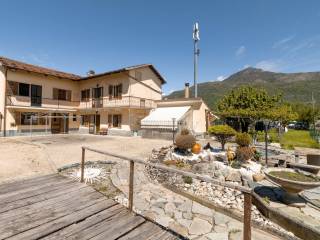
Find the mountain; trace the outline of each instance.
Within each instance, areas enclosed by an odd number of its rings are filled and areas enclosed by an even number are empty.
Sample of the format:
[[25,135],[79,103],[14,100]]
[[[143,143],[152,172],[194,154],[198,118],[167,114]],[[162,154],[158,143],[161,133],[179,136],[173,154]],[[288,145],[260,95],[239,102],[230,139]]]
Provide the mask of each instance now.
[[[312,92],[314,93],[314,97],[319,106],[320,98],[320,72],[290,73],[278,73],[250,67],[236,73],[222,81],[206,82],[198,84],[198,96],[202,97],[212,110],[216,109],[216,105],[220,98],[222,97],[234,88],[244,85],[248,85],[252,86],[265,88],[270,94],[282,93],[285,100],[291,102],[301,102],[310,104],[311,100]],[[180,98],[184,96],[184,90],[176,91],[165,97],[167,98]],[[191,87],[191,96],[193,95],[194,87]]]

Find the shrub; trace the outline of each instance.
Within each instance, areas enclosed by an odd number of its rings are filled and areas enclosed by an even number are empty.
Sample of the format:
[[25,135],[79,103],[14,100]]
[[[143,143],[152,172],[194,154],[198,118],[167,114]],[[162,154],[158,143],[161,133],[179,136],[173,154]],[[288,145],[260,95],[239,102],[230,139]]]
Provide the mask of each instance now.
[[184,183],[188,184],[192,184],[193,182],[193,181],[192,177],[186,176],[182,176]]
[[249,146],[252,142],[252,136],[251,138],[250,134],[246,133],[237,133],[236,138],[236,142],[239,146],[243,147],[244,146]]
[[223,151],[225,149],[225,145],[227,141],[230,141],[231,137],[233,137],[236,133],[236,131],[231,127],[227,125],[217,125],[209,127],[208,131],[209,133],[210,134],[216,137],[217,141],[218,141],[221,143],[222,149]]
[[189,135],[190,133],[191,132],[187,129],[185,128],[181,130],[180,135]]
[[181,135],[181,134],[177,136],[175,140],[176,146],[179,148],[177,149],[186,150],[191,149],[196,142],[196,140],[194,136],[192,135]]
[[238,161],[245,162],[253,158],[254,154],[254,150],[251,147],[247,146],[242,146],[244,147],[238,147],[236,151],[236,157]]

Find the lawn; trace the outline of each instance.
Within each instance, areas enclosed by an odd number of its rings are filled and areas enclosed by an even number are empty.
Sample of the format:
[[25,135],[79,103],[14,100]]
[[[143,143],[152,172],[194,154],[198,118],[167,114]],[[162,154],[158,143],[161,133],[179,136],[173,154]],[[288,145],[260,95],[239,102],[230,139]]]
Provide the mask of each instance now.
[[[320,145],[312,138],[311,137],[309,131],[301,130],[290,130],[279,138],[276,129],[273,129],[269,131],[269,138],[270,142],[280,142],[281,146],[286,149],[294,149],[294,147],[319,148],[320,148]],[[264,142],[264,134],[265,133],[262,132],[258,133],[258,141],[260,142]]]
[[299,130],[290,130],[282,136],[280,140],[280,143],[283,148],[288,149],[292,149],[295,147],[317,148],[320,148],[320,145],[312,138],[311,137],[309,131]]

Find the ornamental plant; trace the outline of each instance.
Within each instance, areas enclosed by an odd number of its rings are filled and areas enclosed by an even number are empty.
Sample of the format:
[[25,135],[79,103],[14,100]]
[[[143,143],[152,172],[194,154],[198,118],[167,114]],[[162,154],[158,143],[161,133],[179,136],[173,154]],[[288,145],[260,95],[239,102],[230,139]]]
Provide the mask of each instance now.
[[229,141],[230,141],[232,137],[236,135],[236,131],[231,127],[227,125],[216,125],[209,127],[208,132],[208,133],[212,135],[221,143],[222,149],[223,150],[225,150],[225,144]]
[[236,142],[240,147],[249,146],[252,142],[252,138],[250,134],[246,133],[237,133],[236,136]]
[[175,143],[178,149],[183,150],[181,151],[186,151],[192,148],[196,142],[196,138],[192,135],[188,133],[187,135],[186,132],[183,132],[176,136]]

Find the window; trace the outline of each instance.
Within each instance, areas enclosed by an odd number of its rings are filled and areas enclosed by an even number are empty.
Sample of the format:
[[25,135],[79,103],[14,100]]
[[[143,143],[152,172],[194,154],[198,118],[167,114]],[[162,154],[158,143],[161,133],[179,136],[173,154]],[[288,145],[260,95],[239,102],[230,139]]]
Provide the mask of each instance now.
[[81,93],[81,101],[85,101],[85,102],[89,101],[90,97],[90,89],[84,89],[86,90],[82,90]]
[[19,83],[19,96],[29,96],[30,85],[28,84],[23,83]]
[[73,114],[73,121],[76,122],[77,120],[77,115],[75,114]]
[[53,88],[53,98],[54,100],[58,100],[71,101],[71,90],[67,90],[61,89]]
[[114,127],[121,128],[121,117],[123,117],[119,114],[109,114],[108,117],[108,126],[110,127]]
[[21,118],[20,118],[21,120],[20,124],[23,125],[30,125],[30,124],[34,125],[38,125],[38,119],[39,121],[38,114],[39,113],[29,112],[25,112],[21,113]]
[[81,115],[81,119],[80,124],[82,126],[89,127],[90,119],[90,115]]
[[92,97],[98,99],[96,98],[101,98],[103,95],[103,87],[96,87],[98,88],[93,88],[92,91]]
[[118,84],[120,85],[109,85],[109,99],[113,99],[113,98],[117,99],[121,99],[122,97],[122,84]]
[[8,95],[25,96],[27,97],[30,96],[30,84],[16,82],[12,81],[8,81],[7,92]]

